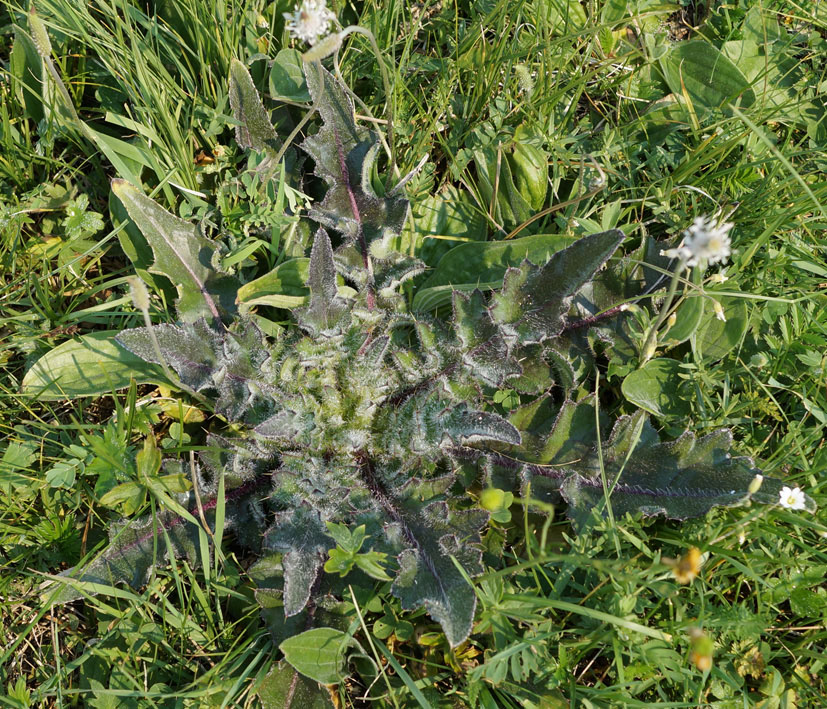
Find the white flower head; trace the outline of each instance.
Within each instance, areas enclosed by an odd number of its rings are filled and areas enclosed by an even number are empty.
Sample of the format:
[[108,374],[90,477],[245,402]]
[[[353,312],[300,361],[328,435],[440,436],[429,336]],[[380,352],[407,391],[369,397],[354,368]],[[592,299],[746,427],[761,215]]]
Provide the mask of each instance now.
[[684,238],[682,244],[679,248],[661,251],[661,254],[670,258],[679,258],[687,266],[692,267],[702,263],[712,265],[726,262],[731,254],[731,242],[728,232],[733,226],[732,222],[717,223],[710,217],[703,216],[695,218],[694,222],[684,233]]
[[806,501],[804,493],[799,487],[791,488],[785,485],[779,493],[779,504],[783,507],[794,510],[801,510],[806,508]]
[[293,13],[283,13],[286,20],[286,27],[292,36],[307,43],[312,45],[327,34],[330,23],[336,20],[335,14],[326,7],[326,0],[303,0],[300,6],[296,7]]

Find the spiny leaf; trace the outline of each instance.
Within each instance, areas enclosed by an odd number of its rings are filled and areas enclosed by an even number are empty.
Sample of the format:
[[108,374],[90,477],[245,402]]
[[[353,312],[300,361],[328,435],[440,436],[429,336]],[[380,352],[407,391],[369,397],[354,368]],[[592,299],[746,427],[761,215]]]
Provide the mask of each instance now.
[[176,286],[179,296],[177,307],[179,317],[185,321],[192,322],[200,317],[229,318],[236,314],[235,298],[239,283],[234,277],[219,273],[212,265],[212,257],[218,246],[201,234],[197,225],[182,220],[165,210],[135,187],[123,180],[115,179],[112,184],[113,191],[125,206],[130,217],[134,221],[149,243],[155,256],[155,261],[149,272],[167,276]]
[[482,510],[451,511],[444,502],[435,502],[423,505],[408,497],[401,505],[397,523],[403,536],[410,546],[401,552],[398,559],[400,569],[391,589],[400,600],[404,608],[411,609],[424,606],[434,620],[440,623],[451,646],[455,647],[466,639],[470,632],[476,605],[476,596],[461,572],[457,568],[452,558],[472,577],[482,572],[479,529],[487,522],[488,514]]
[[297,508],[276,514],[274,523],[266,533],[263,545],[266,550],[285,552],[282,562],[284,573],[284,611],[286,616],[291,616],[300,612],[306,605],[310,597],[312,587],[324,563],[327,550],[332,546],[331,541],[317,511],[311,509],[309,505],[302,505]]
[[[184,558],[195,568],[200,566],[199,537],[201,526],[193,523],[195,510],[191,497],[179,497],[187,504],[183,509],[189,520],[168,509],[161,509],[157,515],[113,524],[109,529],[110,541],[106,549],[90,563],[82,567],[73,567],[59,574],[84,583],[112,586],[124,583],[133,588],[140,588],[146,581],[153,567],[164,565],[170,561],[169,550],[175,558]],[[269,483],[269,477],[261,477],[226,492],[226,528],[233,528],[237,525],[243,529],[251,524],[251,509],[261,489]],[[66,603],[84,597],[75,585],[64,585],[58,590],[59,581],[54,581],[43,587],[42,596],[56,603]],[[203,501],[203,508],[208,524],[213,525],[216,499]]]
[[[758,491],[750,494],[749,489],[759,471],[748,457],[732,457],[729,452],[732,442],[731,432],[722,428],[699,439],[688,431],[674,441],[661,443],[642,411],[632,416],[619,419],[603,452],[603,467],[611,490],[611,504],[616,518],[628,513],[640,513],[646,516],[662,515],[679,520],[700,516],[717,506],[737,506],[751,499],[769,504],[778,503],[783,481],[764,477]],[[561,492],[569,503],[569,515],[578,527],[583,527],[589,520],[594,509],[606,509],[598,456],[593,454],[565,467],[572,473],[561,486]],[[807,497],[808,508],[815,509],[814,502]]]
[[522,369],[515,359],[510,356],[509,348],[498,328],[491,319],[481,291],[476,290],[467,296],[455,291],[453,299],[454,319],[454,328],[462,346],[462,357],[470,372],[486,383],[493,386],[501,386],[510,378],[522,374]]
[[[262,334],[252,322],[244,321],[238,333],[226,329],[216,330],[201,319],[193,323],[184,323],[180,326],[160,325],[153,327],[153,332],[164,360],[178,375],[183,384],[198,392],[208,389],[218,391],[214,410],[232,420],[237,420],[252,408],[254,400],[263,392],[272,389],[267,366],[269,352],[260,346]],[[160,364],[150,332],[145,327],[123,331],[116,340],[128,350],[147,361]]]
[[310,301],[308,306],[296,311],[297,318],[302,326],[316,334],[333,329],[345,315],[346,309],[345,302],[338,298],[338,293],[332,247],[327,233],[323,228],[319,228],[315,236],[310,259],[307,284],[310,291]]
[[564,327],[566,315],[574,295],[613,254],[625,237],[619,229],[585,236],[566,248],[553,254],[549,262],[539,268],[526,261],[521,267],[507,269],[502,291],[493,296],[492,316],[508,336],[524,344],[539,342],[559,334]]
[[316,161],[315,174],[325,180],[329,188],[323,201],[310,211],[310,216],[325,226],[338,230],[351,242],[364,238],[367,243],[379,238],[400,234],[408,215],[409,203],[402,197],[389,194],[384,199],[377,196],[371,184],[372,173],[378,145],[375,134],[365,128],[355,126],[352,102],[332,75],[317,63],[307,68],[307,84],[314,101],[318,103],[323,124],[318,133],[305,139],[301,146]]
[[259,152],[265,152],[271,155],[275,154],[277,137],[247,68],[238,59],[232,59],[230,66],[229,95],[233,115],[239,123],[236,127],[236,142],[242,147],[251,148]]

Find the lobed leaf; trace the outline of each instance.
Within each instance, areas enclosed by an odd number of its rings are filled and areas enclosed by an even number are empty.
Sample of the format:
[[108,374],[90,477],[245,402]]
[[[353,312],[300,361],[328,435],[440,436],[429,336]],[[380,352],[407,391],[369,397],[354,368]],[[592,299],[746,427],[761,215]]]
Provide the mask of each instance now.
[[494,295],[491,312],[493,318],[510,338],[524,344],[540,342],[561,332],[565,323],[565,316],[575,294],[613,254],[625,237],[621,230],[611,230],[581,238],[568,247],[555,253],[545,265],[539,268],[526,261],[518,268],[509,268],[505,275],[502,291]]
[[[271,389],[272,385],[267,376],[269,351],[261,346],[262,334],[251,321],[242,321],[235,331],[214,329],[201,318],[193,323],[154,326],[151,331],[165,361],[177,374],[184,385],[197,392],[208,389],[217,392],[215,411],[232,420],[244,419],[262,393]],[[151,333],[145,327],[123,331],[116,340],[129,351],[147,361],[160,364]]]
[[235,277],[220,273],[211,264],[217,245],[202,235],[197,225],[184,221],[167,211],[128,182],[116,178],[112,183],[113,192],[123,203],[130,217],[142,232],[152,249],[155,260],[149,272],[166,276],[175,284],[179,297],[176,305],[179,318],[186,322],[192,322],[202,317],[213,318],[217,320],[232,318],[236,313],[235,297],[240,284]]
[[[394,500],[397,509],[394,526],[407,544],[398,557],[399,571],[391,590],[401,601],[403,608],[412,609],[424,606],[433,619],[441,625],[451,646],[456,647],[470,635],[476,604],[476,596],[465,576],[472,577],[482,572],[480,538],[480,530],[487,521],[489,515],[482,510],[451,511],[444,502],[420,502],[414,495],[402,500]],[[457,564],[464,569],[464,574],[457,568]]]
[[315,174],[326,181],[328,190],[323,201],[313,208],[309,215],[323,225],[341,232],[350,243],[362,238],[367,242],[400,234],[409,213],[408,199],[392,193],[380,198],[374,191],[371,180],[378,144],[375,134],[355,124],[353,104],[334,77],[317,62],[307,69],[307,82],[310,93],[317,105],[323,124],[318,133],[305,139],[301,147],[315,160]]
[[322,227],[316,233],[309,262],[307,283],[310,293],[310,300],[308,306],[295,311],[299,322],[308,331],[318,334],[331,330],[341,322],[346,313],[345,302],[338,297],[338,292],[332,246],[327,233]]

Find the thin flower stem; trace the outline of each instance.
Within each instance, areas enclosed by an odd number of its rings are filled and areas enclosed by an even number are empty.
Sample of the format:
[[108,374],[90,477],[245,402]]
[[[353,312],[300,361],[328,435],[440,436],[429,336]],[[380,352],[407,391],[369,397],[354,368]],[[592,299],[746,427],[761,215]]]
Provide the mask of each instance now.
[[[320,104],[323,93],[320,93],[308,111],[284,141],[279,151],[273,159],[272,164],[276,166],[280,165],[280,163],[286,151],[290,146],[295,138],[304,127],[318,109]],[[318,72],[322,87],[324,84],[323,76],[321,72],[321,62],[312,62]]]
[[642,352],[642,364],[648,361],[654,355],[657,348],[657,336],[660,329],[667,318],[677,290],[677,285],[680,280],[680,276],[685,266],[684,261],[679,261],[677,267],[673,273],[669,288],[664,302],[659,312],[658,317],[654,324],[649,328]]
[[355,25],[351,25],[343,29],[340,35],[341,39],[352,33],[358,33],[368,38],[380,69],[385,94],[387,121],[387,132],[391,163],[386,184],[386,190],[390,188],[390,180],[392,175],[396,173],[395,147],[393,125],[393,96],[389,79],[383,56],[372,32],[362,27]]
[[[334,69],[334,75],[341,83],[341,88],[343,88],[366,114],[369,119],[376,122],[377,126],[377,134],[384,150],[391,163],[392,172],[397,179],[400,175],[398,167],[394,164],[393,153],[388,142],[383,133],[378,126],[379,120],[375,117],[370,109],[359,96],[348,87],[341,73],[339,62],[339,56],[338,51],[333,55]],[[392,133],[392,126],[389,131],[389,137]],[[385,123],[390,126],[390,121],[386,120]]]

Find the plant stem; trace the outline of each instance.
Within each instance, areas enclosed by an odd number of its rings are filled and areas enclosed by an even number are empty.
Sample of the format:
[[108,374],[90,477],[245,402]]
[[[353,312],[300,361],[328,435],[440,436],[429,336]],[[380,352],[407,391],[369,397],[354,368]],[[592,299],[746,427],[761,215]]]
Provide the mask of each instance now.
[[657,348],[657,335],[660,328],[667,318],[677,290],[677,285],[685,265],[683,261],[679,261],[677,266],[673,274],[665,300],[659,312],[655,323],[649,327],[642,351],[641,364],[646,363],[654,355]]
[[391,166],[386,181],[386,190],[390,189],[390,179],[397,171],[395,156],[395,147],[393,127],[393,98],[390,81],[384,63],[384,59],[372,32],[362,27],[355,25],[350,25],[339,34],[342,39],[349,33],[358,33],[368,38],[380,69],[385,94],[387,122],[387,134],[389,146]]

